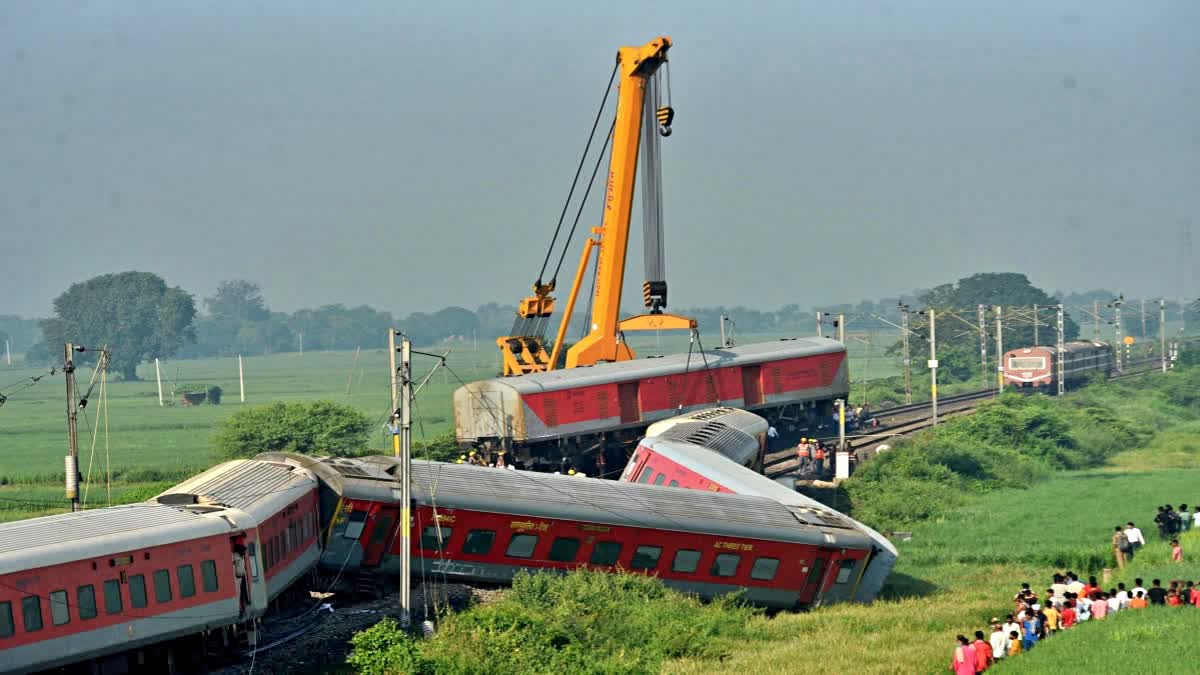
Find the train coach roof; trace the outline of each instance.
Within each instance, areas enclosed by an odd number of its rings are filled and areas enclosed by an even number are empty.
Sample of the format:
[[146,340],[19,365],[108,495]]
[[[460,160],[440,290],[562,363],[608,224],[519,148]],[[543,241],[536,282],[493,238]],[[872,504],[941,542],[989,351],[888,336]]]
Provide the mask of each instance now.
[[[499,383],[522,393],[531,393],[675,374],[685,370],[698,371],[710,368],[746,365],[777,360],[844,352],[844,344],[828,338],[805,337],[708,350],[703,353],[679,354],[653,358],[645,358],[530,374],[518,377],[498,378],[482,381]],[[470,387],[481,383],[466,384]]]
[[315,489],[317,481],[312,473],[294,464],[254,459],[250,460],[235,460],[218,465],[158,495],[156,501],[173,505],[204,504],[218,505],[242,510],[260,522],[277,512],[309,490]]
[[[868,546],[868,539],[856,530],[834,529],[804,521],[788,507],[770,499],[756,496],[716,493],[570,476],[413,460],[413,497],[421,504],[436,504],[439,509],[459,508],[557,520],[572,520],[622,526],[640,527],[748,538],[771,539],[826,546]],[[397,463],[394,458],[371,458],[375,461]]]
[[[1104,342],[1085,340],[1078,340],[1064,343],[1064,351],[1068,352],[1095,349],[1108,349],[1108,344]],[[1018,355],[1027,350],[1043,350],[1051,354],[1055,352],[1056,346],[1030,346],[1009,350],[1005,355]]]
[[804,511],[805,515],[799,517],[810,517],[833,526],[859,529],[881,546],[895,554],[895,546],[885,537],[859,522],[819,502],[750,469],[731,461],[707,448],[670,439],[660,438],[647,438],[642,440],[641,445],[666,458],[705,476],[737,494],[761,496]]
[[143,503],[48,516],[0,524],[0,575],[74,561],[95,558],[155,546],[231,532],[234,526],[222,519],[209,517],[171,506]]

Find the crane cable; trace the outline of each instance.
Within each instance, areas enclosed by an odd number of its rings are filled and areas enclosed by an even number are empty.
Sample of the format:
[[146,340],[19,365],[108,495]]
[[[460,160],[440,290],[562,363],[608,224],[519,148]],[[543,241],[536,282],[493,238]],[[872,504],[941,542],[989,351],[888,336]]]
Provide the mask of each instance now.
[[583,153],[580,159],[566,200],[561,211],[560,216],[537,279],[537,285],[540,286],[558,237],[585,162],[596,132],[597,128],[615,79],[620,64],[618,60],[614,65],[601,103],[596,113],[590,133]]

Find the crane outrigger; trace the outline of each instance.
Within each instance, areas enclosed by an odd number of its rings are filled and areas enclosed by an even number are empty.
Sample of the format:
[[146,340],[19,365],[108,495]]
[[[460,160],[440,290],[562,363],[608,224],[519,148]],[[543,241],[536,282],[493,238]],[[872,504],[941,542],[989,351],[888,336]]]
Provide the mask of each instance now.
[[[612,145],[601,226],[592,228],[584,246],[560,324],[548,354],[544,331],[554,313],[556,277],[545,283],[540,276],[533,286],[533,294],[520,302],[512,334],[496,340],[502,354],[505,377],[554,370],[562,353],[570,320],[593,252],[597,252],[589,332],[566,351],[565,368],[634,359],[636,354],[622,338],[625,331],[697,329],[695,319],[665,313],[667,293],[663,261],[661,214],[661,167],[659,161],[659,136],[669,136],[675,110],[668,105],[661,106],[658,75],[673,41],[664,35],[640,47],[619,47],[614,72],[618,89],[616,109],[610,140]],[[644,166],[643,222],[648,276],[643,285],[643,298],[647,313],[621,320],[620,310],[639,148]]]

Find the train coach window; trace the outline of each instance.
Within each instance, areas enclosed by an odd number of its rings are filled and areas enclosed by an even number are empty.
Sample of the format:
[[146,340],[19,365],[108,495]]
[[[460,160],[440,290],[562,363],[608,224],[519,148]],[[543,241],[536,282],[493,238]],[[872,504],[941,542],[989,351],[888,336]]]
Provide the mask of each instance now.
[[557,562],[574,562],[577,556],[580,546],[580,541],[576,538],[560,537],[553,540],[548,556],[549,560]]
[[697,570],[701,555],[700,551],[683,549],[676,552],[672,567],[672,571],[682,573],[693,573]]
[[620,557],[622,546],[621,542],[607,541],[600,541],[595,544],[589,562],[594,565],[605,566],[615,565]]
[[172,592],[169,572],[165,569],[160,569],[153,572],[153,580],[155,599],[157,603],[169,603],[172,599]]
[[77,605],[79,617],[82,620],[94,619],[97,615],[97,607],[94,586],[91,584],[77,587]]
[[768,581],[773,580],[778,570],[779,560],[774,558],[761,557],[756,559],[752,567],[751,574],[751,579]]
[[40,596],[35,595],[22,598],[22,608],[24,632],[33,632],[42,629],[43,625],[41,605],[41,600]]
[[643,471],[637,482],[642,483],[648,483],[653,473],[653,468],[647,466]]
[[666,473],[659,473],[655,478],[653,482],[654,485],[663,485],[666,480]]
[[810,585],[821,581],[823,569],[826,562],[825,558],[816,558],[810,568],[809,574],[806,583]]
[[366,511],[352,511],[347,518],[347,523],[343,533],[343,537],[351,539],[358,539],[362,533],[367,515]]
[[139,574],[128,577],[128,583],[131,607],[135,609],[145,608],[148,604],[147,597],[147,590],[144,575]]
[[381,515],[377,517],[371,536],[370,541],[370,545],[378,545],[384,543],[384,540],[389,533],[395,519],[390,515]]
[[177,580],[179,588],[179,593],[182,598],[187,598],[195,595],[195,583],[193,566],[189,564],[177,567]]
[[0,638],[6,638],[14,635],[15,630],[12,612],[11,601],[0,602]]
[[111,579],[104,582],[104,589],[105,611],[107,615],[114,615],[122,612],[122,600],[120,582],[116,579]]
[[207,593],[215,592],[218,590],[219,584],[215,561],[211,560],[206,560],[201,563],[202,583],[203,591]]
[[711,570],[712,576],[727,577],[732,577],[736,575],[738,567],[740,563],[741,555],[725,553],[719,554],[715,557]]
[[835,583],[839,584],[843,584],[848,582],[856,565],[856,561],[852,559],[841,560]]
[[452,528],[434,525],[430,525],[423,528],[420,545],[422,549],[430,551],[444,551],[448,545],[452,532]]
[[635,550],[631,563],[631,569],[651,570],[656,568],[662,552],[662,547],[654,546],[638,546]]
[[506,555],[510,557],[525,558],[531,558],[538,542],[538,535],[522,534],[514,534],[512,537],[506,550]]
[[463,545],[463,553],[479,555],[484,555],[489,552],[494,542],[496,534],[494,531],[486,530],[470,530]]
[[55,626],[63,625],[69,623],[70,618],[68,604],[67,592],[64,590],[50,592],[50,603],[52,622]]
[[[250,560],[250,566],[251,576],[253,580],[257,580],[259,577],[259,573],[257,547],[256,543],[252,542],[248,546],[248,553]],[[214,583],[214,591],[216,587]]]
[[679,482],[676,480],[671,480],[668,485],[670,487],[679,487]]

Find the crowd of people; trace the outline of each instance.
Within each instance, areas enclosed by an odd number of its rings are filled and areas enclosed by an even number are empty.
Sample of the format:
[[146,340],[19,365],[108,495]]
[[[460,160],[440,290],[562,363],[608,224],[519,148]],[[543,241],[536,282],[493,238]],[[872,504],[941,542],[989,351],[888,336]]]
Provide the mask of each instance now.
[[[957,636],[950,667],[954,675],[974,675],[985,671],[998,661],[1029,651],[1042,641],[1090,621],[1099,621],[1123,611],[1143,609],[1153,605],[1200,608],[1200,582],[1172,578],[1164,588],[1162,579],[1152,579],[1148,590],[1142,578],[1135,578],[1133,588],[1127,588],[1124,582],[1105,590],[1093,575],[1084,582],[1072,571],[1063,574],[1054,574],[1050,585],[1041,596],[1026,583],[1012,598],[1015,610],[1003,619],[992,617],[990,636],[982,630],[974,631],[974,640],[962,634]],[[1170,543],[1170,562],[1184,562],[1179,536],[1193,527],[1200,526],[1200,507],[1192,514],[1185,503],[1176,509],[1169,505],[1159,506],[1155,520],[1160,540]],[[1138,554],[1147,541],[1133,521],[1114,528],[1112,539],[1113,554],[1120,569]]]

